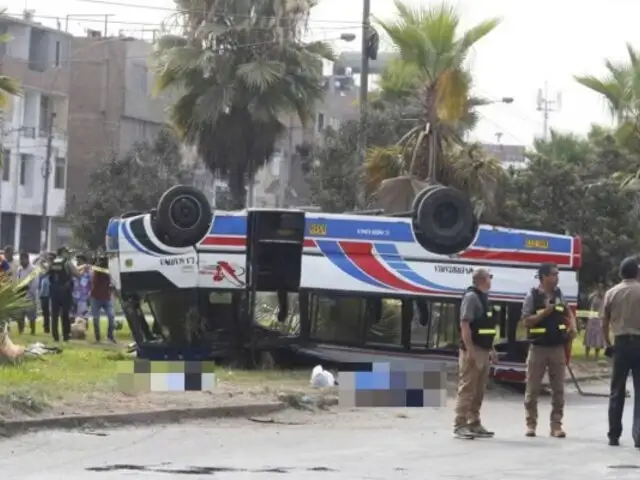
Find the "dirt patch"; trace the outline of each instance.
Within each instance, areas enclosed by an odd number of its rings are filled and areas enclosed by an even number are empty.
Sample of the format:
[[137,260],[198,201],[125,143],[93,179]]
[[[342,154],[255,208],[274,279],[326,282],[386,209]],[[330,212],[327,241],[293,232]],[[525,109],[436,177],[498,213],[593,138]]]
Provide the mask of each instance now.
[[280,401],[293,408],[301,409],[314,408],[324,409],[337,404],[337,390],[331,389],[322,391],[312,388],[307,384],[294,381],[286,382],[263,382],[252,385],[245,381],[241,383],[220,382],[214,390],[209,392],[170,392],[164,393],[156,392],[133,394],[110,391],[96,391],[88,393],[72,393],[59,398],[45,398],[23,394],[8,394],[0,397],[0,421],[31,419],[47,417],[86,415],[90,416],[173,409],[215,407],[222,407],[236,405],[247,405]]

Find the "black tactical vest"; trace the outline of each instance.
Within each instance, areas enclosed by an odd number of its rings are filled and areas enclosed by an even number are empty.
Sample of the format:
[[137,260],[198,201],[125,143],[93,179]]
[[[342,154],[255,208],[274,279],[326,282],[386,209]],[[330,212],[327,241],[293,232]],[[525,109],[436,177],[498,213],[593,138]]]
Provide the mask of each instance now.
[[[483,307],[483,313],[470,321],[470,327],[473,343],[479,347],[486,350],[492,349],[495,337],[497,332],[496,327],[496,321],[493,317],[493,311],[489,302],[486,294],[474,287],[469,287],[465,293],[472,292],[478,297]],[[461,349],[466,349],[461,339]]]
[[[567,306],[560,300],[559,289],[552,298],[551,303],[555,304],[554,309],[550,314],[536,325],[528,330],[528,338],[534,345],[551,346],[562,345],[566,343],[568,338],[565,320]],[[546,296],[537,287],[531,290],[534,300],[534,310],[536,314],[545,309]]]
[[49,269],[50,290],[56,293],[63,293],[70,292],[73,286],[73,282],[67,267],[66,260],[62,258],[56,258],[52,263]]

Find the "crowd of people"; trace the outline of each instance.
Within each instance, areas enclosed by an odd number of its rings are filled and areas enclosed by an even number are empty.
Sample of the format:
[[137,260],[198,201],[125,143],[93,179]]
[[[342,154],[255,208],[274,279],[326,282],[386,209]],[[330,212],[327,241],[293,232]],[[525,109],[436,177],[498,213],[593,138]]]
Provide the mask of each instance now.
[[38,312],[42,314],[42,327],[45,334],[50,334],[55,342],[60,342],[60,332],[65,343],[72,338],[72,325],[77,325],[87,330],[92,319],[94,340],[101,343],[100,313],[104,312],[108,321],[107,340],[116,344],[115,332],[116,326],[112,297],[112,288],[105,257],[98,252],[92,259],[84,254],[73,255],[67,247],[61,247],[55,252],[45,252],[33,260],[27,252],[22,252],[16,257],[13,246],[6,246],[0,255],[0,271],[17,284],[24,293],[27,303],[9,323],[16,323],[18,335],[23,335],[28,324],[31,335],[36,335]]

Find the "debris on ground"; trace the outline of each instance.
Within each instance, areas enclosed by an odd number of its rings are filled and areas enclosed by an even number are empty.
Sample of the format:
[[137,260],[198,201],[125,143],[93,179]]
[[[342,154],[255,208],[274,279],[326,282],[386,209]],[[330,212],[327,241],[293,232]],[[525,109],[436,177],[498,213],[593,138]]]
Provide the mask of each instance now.
[[322,388],[335,387],[336,383],[334,375],[330,372],[323,369],[322,365],[318,365],[312,370],[310,384],[315,388]]

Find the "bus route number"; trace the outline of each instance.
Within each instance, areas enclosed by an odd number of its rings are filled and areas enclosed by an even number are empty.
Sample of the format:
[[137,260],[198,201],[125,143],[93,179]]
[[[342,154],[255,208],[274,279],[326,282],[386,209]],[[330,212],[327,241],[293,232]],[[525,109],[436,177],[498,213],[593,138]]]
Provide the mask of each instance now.
[[526,240],[526,248],[535,249],[549,249],[549,243],[547,240],[537,239],[530,239]]
[[326,236],[327,234],[327,225],[325,224],[310,224],[309,227],[309,234],[315,236]]

